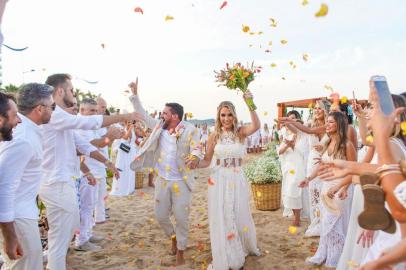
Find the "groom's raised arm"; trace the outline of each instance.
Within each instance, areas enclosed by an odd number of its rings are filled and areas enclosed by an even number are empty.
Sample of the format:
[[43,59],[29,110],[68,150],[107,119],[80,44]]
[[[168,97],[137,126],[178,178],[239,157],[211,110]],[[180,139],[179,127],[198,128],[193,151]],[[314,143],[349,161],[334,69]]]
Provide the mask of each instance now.
[[135,111],[143,116],[147,127],[153,129],[159,122],[159,120],[153,118],[145,111],[144,107],[143,107],[138,95],[138,78],[137,76],[136,82],[130,82],[129,86],[133,95],[129,98],[132,104]]

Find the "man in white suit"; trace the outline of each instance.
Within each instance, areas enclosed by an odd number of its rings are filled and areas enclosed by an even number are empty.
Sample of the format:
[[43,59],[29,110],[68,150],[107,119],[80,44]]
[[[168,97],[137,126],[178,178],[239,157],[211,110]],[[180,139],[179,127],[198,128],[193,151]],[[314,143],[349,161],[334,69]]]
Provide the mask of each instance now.
[[[181,265],[185,263],[183,253],[187,246],[187,242],[189,227],[189,218],[190,206],[195,177],[191,169],[195,169],[202,157],[201,150],[199,146],[199,139],[200,135],[197,129],[191,124],[181,120],[183,115],[183,108],[180,104],[174,103],[167,103],[161,114],[160,119],[154,119],[145,111],[138,97],[138,77],[136,82],[129,85],[133,94],[130,98],[135,111],[142,115],[145,121],[147,127],[152,129],[152,133],[147,141],[140,149],[135,159],[131,165],[131,169],[136,170],[142,168],[146,151],[153,151],[153,164],[155,164],[154,170],[157,175],[155,186],[155,212],[157,220],[167,236],[172,239],[172,252],[176,257],[176,264]],[[176,221],[175,227],[170,220],[171,213],[173,213]]]

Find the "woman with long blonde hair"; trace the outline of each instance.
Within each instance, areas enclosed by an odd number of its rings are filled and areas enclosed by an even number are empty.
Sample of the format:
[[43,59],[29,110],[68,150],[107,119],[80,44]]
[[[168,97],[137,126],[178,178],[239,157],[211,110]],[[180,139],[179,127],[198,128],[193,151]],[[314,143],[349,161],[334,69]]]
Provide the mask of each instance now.
[[[251,124],[239,126],[237,117],[234,105],[231,102],[225,101],[218,106],[215,127],[215,131],[209,136],[205,158],[198,165],[199,168],[205,168],[212,164],[213,166],[212,172],[208,181],[208,204],[209,224],[212,254],[213,261],[208,269],[223,270],[240,270],[244,265],[246,256],[250,254],[255,255],[259,255],[256,238],[256,231],[249,204],[249,186],[244,176],[242,169],[242,161],[246,153],[246,148],[244,142],[246,138],[260,128],[260,122],[258,116],[255,111],[250,111],[251,119]],[[252,97],[250,93],[244,95],[245,99]]]

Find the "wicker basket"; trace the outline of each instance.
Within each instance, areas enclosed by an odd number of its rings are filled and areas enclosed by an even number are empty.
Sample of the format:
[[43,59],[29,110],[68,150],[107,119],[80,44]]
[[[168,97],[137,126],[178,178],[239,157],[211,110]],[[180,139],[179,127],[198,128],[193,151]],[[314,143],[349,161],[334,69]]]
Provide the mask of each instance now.
[[139,189],[143,188],[143,186],[145,174],[144,172],[136,172],[135,187],[135,189]]
[[257,184],[251,183],[251,187],[256,208],[256,209],[261,210],[276,210],[280,208],[281,204],[281,183],[263,184]]

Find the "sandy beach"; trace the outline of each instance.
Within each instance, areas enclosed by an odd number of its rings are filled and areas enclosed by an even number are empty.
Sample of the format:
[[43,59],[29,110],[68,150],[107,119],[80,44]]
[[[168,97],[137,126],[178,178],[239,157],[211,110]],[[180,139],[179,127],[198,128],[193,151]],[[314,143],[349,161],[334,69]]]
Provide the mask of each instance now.
[[[68,256],[68,269],[72,270],[127,269],[149,269],[153,270],[176,269],[206,269],[207,264],[211,263],[211,255],[207,211],[207,181],[209,174],[209,170],[198,170],[199,180],[193,198],[190,219],[190,231],[188,248],[185,253],[186,265],[179,267],[174,267],[175,257],[169,254],[171,240],[166,237],[155,220],[153,208],[154,203],[153,194],[153,188],[147,187],[144,181],[144,188],[136,190],[135,194],[125,197],[115,197],[109,196],[107,203],[109,210],[110,220],[104,224],[97,225],[95,232],[107,238],[100,244],[104,249],[98,252],[83,252],[71,251]],[[262,255],[258,257],[254,256],[247,257],[244,269],[249,270],[272,269],[317,269],[306,264],[305,259],[317,250],[318,238],[309,239],[303,237],[303,230],[306,226],[307,222],[302,222],[302,227],[298,229],[296,233],[292,234],[288,231],[290,220],[282,217],[282,213],[280,209],[276,211],[260,211],[256,209],[251,198],[251,207],[256,226],[258,243]],[[249,155],[248,159],[255,158],[255,155]]]

